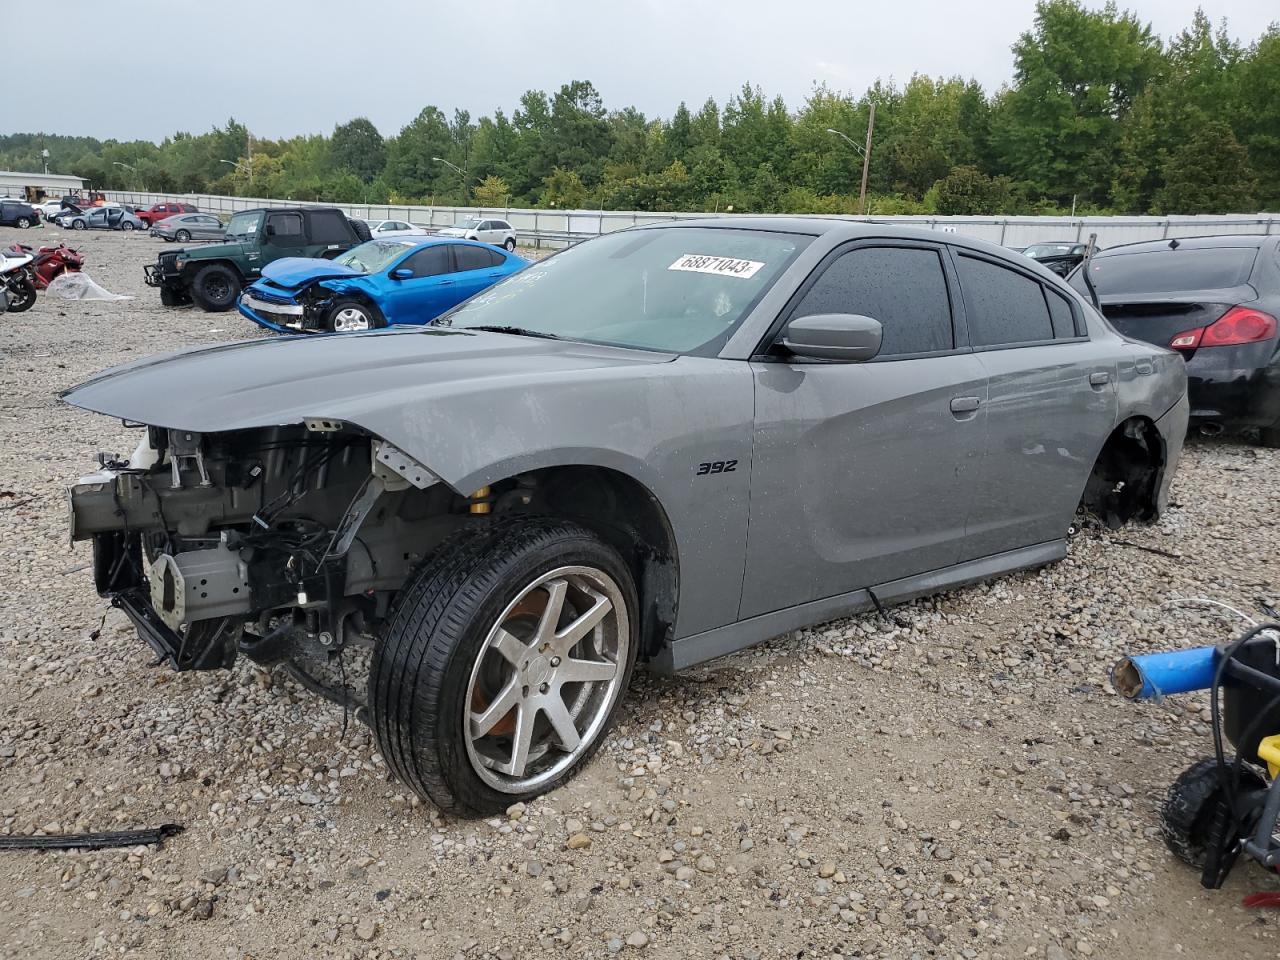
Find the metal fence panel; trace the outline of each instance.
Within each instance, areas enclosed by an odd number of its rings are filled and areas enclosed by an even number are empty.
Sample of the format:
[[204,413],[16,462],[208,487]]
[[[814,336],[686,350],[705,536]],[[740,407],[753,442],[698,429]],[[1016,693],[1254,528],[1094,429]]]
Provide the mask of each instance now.
[[[554,247],[632,226],[684,218],[710,216],[704,212],[667,212],[576,210],[318,203],[302,203],[285,199],[123,192],[106,192],[107,200],[145,206],[168,201],[191,202],[206,211],[227,215],[245,209],[302,205],[336,207],[351,216],[372,220],[395,219],[435,228],[450,226],[468,216],[508,220],[524,241]],[[1084,240],[1094,232],[1102,248],[1146,240],[1203,235],[1246,234],[1280,234],[1280,214],[1261,213],[1252,215],[1145,217],[955,217],[903,216],[844,218],[908,225],[976,237],[1005,246],[1021,248],[1039,241]]]

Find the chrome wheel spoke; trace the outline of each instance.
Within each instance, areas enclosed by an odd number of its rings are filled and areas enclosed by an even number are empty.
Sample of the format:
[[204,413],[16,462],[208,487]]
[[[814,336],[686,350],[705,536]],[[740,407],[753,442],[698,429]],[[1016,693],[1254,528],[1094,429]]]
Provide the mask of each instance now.
[[497,652],[513,666],[519,667],[524,657],[528,652],[526,645],[506,629],[498,628],[497,633],[490,644],[491,648]]
[[573,718],[567,706],[557,695],[553,695],[544,707],[544,711],[558,739],[563,750],[570,753],[578,749],[581,743],[581,739]]
[[544,584],[548,597],[547,602],[537,627],[534,643],[535,647],[555,638],[557,625],[562,613],[568,586],[567,581],[560,579]]
[[566,658],[557,670],[556,679],[562,682],[591,682],[612,680],[618,674],[618,665],[609,661],[594,661]]
[[515,777],[523,776],[529,759],[537,710],[526,703],[522,703],[517,709],[516,727],[513,735],[511,757],[504,772]]
[[613,609],[613,604],[607,597],[592,592],[595,601],[589,609],[556,635],[553,642],[553,648],[558,655],[565,656],[585,637],[600,624]]
[[470,717],[471,737],[476,738],[486,736],[512,709],[520,700],[521,688],[517,677],[512,677],[490,704],[479,713],[472,712]]

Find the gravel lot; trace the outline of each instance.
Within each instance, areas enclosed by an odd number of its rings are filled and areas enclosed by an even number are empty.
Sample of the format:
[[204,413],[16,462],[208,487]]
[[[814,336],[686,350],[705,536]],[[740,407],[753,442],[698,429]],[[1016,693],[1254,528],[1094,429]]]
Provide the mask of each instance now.
[[[1175,774],[1211,749],[1204,697],[1134,707],[1118,700],[1106,672],[1121,652],[1220,642],[1238,625],[1209,611],[1159,609],[1171,597],[1208,596],[1250,609],[1280,593],[1280,568],[1272,550],[1280,501],[1280,455],[1234,441],[1191,442],[1174,490],[1175,507],[1157,527],[1080,534],[1062,564],[892,610],[893,624],[871,615],[788,636],[674,679],[640,675],[610,740],[573,785],[499,819],[467,822],[442,817],[389,779],[368,731],[288,681],[243,665],[231,673],[176,674],[157,666],[124,618],[93,594],[87,544],[67,547],[63,484],[92,468],[95,450],[129,452],[135,439],[116,422],[62,406],[54,394],[103,367],[155,352],[255,334],[241,317],[162,308],[140,270],[164,244],[139,235],[75,235],[92,277],[135,300],[110,304],[40,300],[30,312],[0,317],[0,560],[6,573],[0,634],[0,834],[186,824],[186,833],[158,848],[81,853],[0,853],[0,954],[6,957],[264,958],[790,957],[1275,957],[1280,949],[1276,915],[1240,909],[1242,894],[1278,885],[1253,865],[1240,868],[1224,891],[1207,893],[1159,840],[1157,807]],[[57,231],[3,231],[0,240],[49,240]],[[1175,559],[1120,543],[1154,545]]]

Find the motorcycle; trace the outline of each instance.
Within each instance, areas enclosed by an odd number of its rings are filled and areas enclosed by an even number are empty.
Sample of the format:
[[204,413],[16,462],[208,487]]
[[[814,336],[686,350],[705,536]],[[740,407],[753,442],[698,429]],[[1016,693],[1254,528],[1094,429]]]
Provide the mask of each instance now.
[[31,256],[33,260],[34,282],[38,290],[46,289],[51,281],[66,272],[79,272],[84,264],[84,257],[73,249],[61,243],[56,247],[41,247],[37,250],[28,245],[15,243],[7,252],[7,256]]
[[34,270],[31,266],[35,259],[28,254],[15,255],[12,251],[0,251],[0,290],[4,291],[7,312],[23,312],[35,303],[37,293]]

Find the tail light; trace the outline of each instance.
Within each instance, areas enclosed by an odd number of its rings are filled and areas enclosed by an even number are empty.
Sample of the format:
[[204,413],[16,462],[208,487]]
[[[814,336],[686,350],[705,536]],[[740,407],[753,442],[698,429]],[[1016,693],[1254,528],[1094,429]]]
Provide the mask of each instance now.
[[1193,350],[1200,347],[1236,345],[1269,340],[1275,336],[1277,329],[1277,318],[1261,311],[1236,305],[1214,323],[1177,334],[1170,340],[1169,347],[1180,350]]

